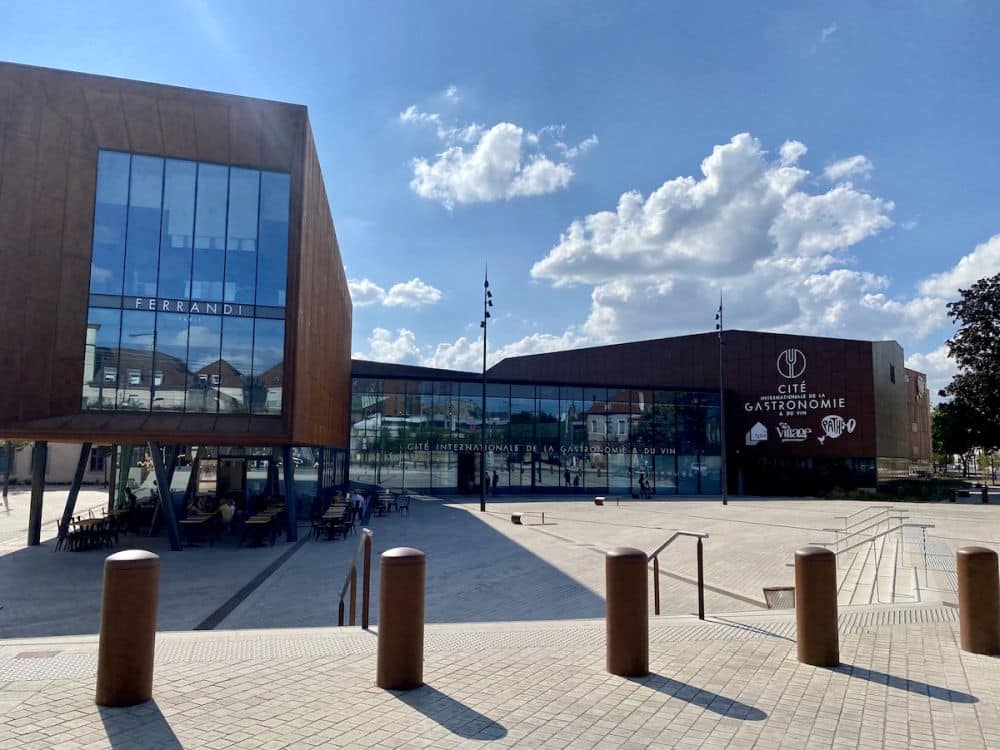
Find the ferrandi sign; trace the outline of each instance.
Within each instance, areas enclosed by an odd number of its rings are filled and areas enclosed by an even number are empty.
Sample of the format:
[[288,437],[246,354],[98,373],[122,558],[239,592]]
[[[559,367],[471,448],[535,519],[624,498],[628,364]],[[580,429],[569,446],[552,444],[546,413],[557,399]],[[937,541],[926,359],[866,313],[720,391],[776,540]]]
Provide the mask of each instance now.
[[755,421],[747,433],[745,444],[749,447],[768,442],[772,433],[777,443],[804,443],[814,438],[822,445],[828,439],[836,439],[855,430],[856,420],[843,414],[849,407],[845,396],[810,389],[806,376],[807,358],[801,350],[790,348],[779,353],[776,363],[777,372],[781,379],[774,392],[760,395],[754,400],[746,401],[743,406],[745,413]]

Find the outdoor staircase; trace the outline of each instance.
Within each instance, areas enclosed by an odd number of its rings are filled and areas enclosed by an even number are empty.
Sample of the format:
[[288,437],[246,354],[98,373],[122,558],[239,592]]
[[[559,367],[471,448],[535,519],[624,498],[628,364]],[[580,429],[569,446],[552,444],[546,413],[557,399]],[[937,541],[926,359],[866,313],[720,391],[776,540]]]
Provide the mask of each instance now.
[[[957,580],[954,555],[948,545],[921,528],[906,527],[887,534],[872,533],[871,541],[838,554],[838,602],[839,606],[905,604],[951,602],[957,602]],[[829,548],[836,551],[837,545],[831,542]]]

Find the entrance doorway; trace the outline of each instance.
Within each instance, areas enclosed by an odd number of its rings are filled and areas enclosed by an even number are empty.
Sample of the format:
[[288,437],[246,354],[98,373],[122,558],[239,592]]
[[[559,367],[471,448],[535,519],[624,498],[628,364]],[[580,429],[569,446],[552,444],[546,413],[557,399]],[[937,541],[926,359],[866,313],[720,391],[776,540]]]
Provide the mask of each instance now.
[[457,488],[460,494],[479,494],[479,454],[468,452],[463,452],[458,454],[457,469]]

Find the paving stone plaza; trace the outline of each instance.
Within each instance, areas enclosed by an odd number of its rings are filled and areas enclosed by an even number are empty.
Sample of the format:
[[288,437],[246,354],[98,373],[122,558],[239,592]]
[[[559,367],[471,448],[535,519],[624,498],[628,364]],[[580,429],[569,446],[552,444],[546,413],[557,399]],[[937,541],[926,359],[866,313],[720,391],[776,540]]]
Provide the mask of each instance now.
[[[791,555],[797,547],[833,536],[822,531],[863,506],[859,503],[806,500],[734,500],[727,508],[709,500],[609,504],[521,499],[490,504],[486,515],[475,505],[420,497],[409,514],[373,519],[374,553],[407,543],[428,553],[424,687],[405,693],[374,688],[379,568],[373,571],[372,629],[335,628],[338,596],[357,538],[248,549],[231,543],[163,552],[153,701],[134,708],[111,709],[94,706],[102,552],[53,552],[54,524],[45,522],[41,547],[23,547],[25,494],[13,493],[2,521],[3,554],[0,563],[0,748],[114,748],[471,747],[486,745],[529,747],[1000,747],[1000,661],[958,649],[958,615],[944,555],[925,572],[917,558],[920,601],[857,602],[840,608],[841,666],[830,670],[798,663],[794,612],[762,609],[761,587],[792,582]],[[697,620],[693,544],[675,544],[661,560],[662,616],[650,616],[650,676],[628,679],[605,672],[603,548],[629,544],[649,552],[678,528],[705,532],[706,621]],[[909,517],[934,525],[930,544],[1000,546],[995,505],[899,504]],[[854,587],[873,598],[881,597],[877,574]],[[101,493],[83,493],[80,508],[101,504]],[[47,496],[47,515],[60,508],[59,490]],[[906,544],[897,554],[897,578],[907,567]],[[510,523],[511,512],[527,512],[522,527]],[[145,538],[137,540],[153,550],[163,541]],[[212,630],[192,630],[214,615]],[[843,563],[840,580],[852,575]]]

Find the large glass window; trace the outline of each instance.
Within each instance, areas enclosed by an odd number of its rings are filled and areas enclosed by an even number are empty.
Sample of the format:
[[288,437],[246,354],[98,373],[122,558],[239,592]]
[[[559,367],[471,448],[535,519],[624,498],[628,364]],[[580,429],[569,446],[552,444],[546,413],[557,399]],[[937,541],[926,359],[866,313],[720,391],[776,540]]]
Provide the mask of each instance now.
[[289,204],[290,194],[290,178],[288,174],[262,172],[260,187],[260,221],[256,305],[284,306],[286,302]]
[[163,159],[149,156],[133,156],[130,184],[126,249],[124,294],[148,297],[157,295],[157,270],[160,238],[162,185],[163,179]]
[[254,334],[253,365],[253,414],[280,414],[282,405],[284,346],[284,322],[279,320],[257,319]]
[[282,382],[288,243],[289,175],[229,166],[101,150],[98,163],[83,408],[281,414]]
[[189,299],[191,295],[191,282],[196,173],[196,164],[192,162],[167,159],[165,164],[164,193],[159,266],[158,297],[170,299]]
[[230,173],[228,224],[226,247],[224,299],[229,302],[250,304],[254,303],[257,256],[258,202],[259,172],[254,170],[231,168]]
[[130,158],[128,154],[103,151],[99,153],[92,254],[90,292],[94,293],[120,295],[122,291],[128,204]]
[[198,168],[194,255],[192,290],[192,297],[205,300],[222,300],[225,257],[225,247],[228,183],[228,171],[226,167],[199,163]]

